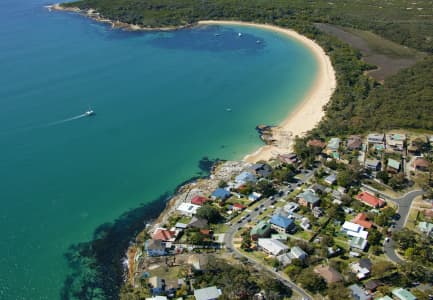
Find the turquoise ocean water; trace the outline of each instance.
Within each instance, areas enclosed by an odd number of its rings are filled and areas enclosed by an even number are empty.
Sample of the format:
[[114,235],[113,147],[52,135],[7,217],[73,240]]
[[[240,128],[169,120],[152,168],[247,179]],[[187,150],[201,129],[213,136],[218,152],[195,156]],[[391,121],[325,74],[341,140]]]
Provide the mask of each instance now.
[[[170,193],[179,183],[199,174],[198,161],[203,157],[230,159],[239,159],[256,149],[261,143],[253,127],[259,124],[277,124],[294,108],[313,82],[317,67],[313,55],[302,45],[272,32],[235,26],[210,26],[172,32],[136,33],[117,31],[77,15],[48,11],[42,7],[48,3],[38,0],[2,0],[0,6],[0,147],[0,299],[59,299],[67,276],[71,271],[64,256],[71,245],[92,240],[96,228],[102,224],[116,220],[122,213],[148,203],[165,193]],[[78,118],[90,105],[97,114],[90,118]],[[150,215],[157,213],[159,206],[145,208]]]

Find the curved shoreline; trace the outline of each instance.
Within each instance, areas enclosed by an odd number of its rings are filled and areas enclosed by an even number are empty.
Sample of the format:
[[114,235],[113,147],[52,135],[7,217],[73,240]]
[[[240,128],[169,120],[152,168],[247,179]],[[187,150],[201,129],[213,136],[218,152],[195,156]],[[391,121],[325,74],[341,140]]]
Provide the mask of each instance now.
[[284,35],[300,42],[312,52],[318,64],[318,68],[315,80],[311,87],[303,99],[297,106],[278,126],[273,129],[273,138],[276,142],[272,145],[265,145],[261,147],[254,152],[245,156],[242,160],[253,163],[262,160],[268,160],[279,154],[287,153],[293,150],[293,138],[297,136],[302,136],[318,124],[325,114],[323,108],[329,101],[337,85],[335,73],[330,58],[320,46],[314,41],[300,34],[293,30],[279,27],[273,25],[243,22],[239,21],[199,21],[198,25],[233,25],[254,27],[266,30],[270,30]]

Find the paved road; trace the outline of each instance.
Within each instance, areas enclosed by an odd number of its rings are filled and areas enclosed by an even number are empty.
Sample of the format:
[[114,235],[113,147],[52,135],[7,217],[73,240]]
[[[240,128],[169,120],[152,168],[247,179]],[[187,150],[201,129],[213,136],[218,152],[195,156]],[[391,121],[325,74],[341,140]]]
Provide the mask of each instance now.
[[[407,193],[403,196],[399,198],[393,198],[389,196],[384,194],[377,190],[367,185],[362,186],[371,192],[380,194],[380,196],[384,198],[397,204],[398,208],[397,212],[400,216],[400,217],[395,224],[394,230],[400,230],[405,226],[413,200],[418,196],[423,194],[423,190],[417,190],[411,191]],[[395,263],[401,264],[405,262],[396,254],[395,247],[395,242],[390,237],[390,240],[384,244],[384,252],[389,259]]]
[[[261,270],[266,270],[271,273],[279,280],[285,285],[291,288],[294,292],[298,294],[305,299],[311,300],[312,296],[307,293],[307,292],[290,280],[288,276],[281,272],[274,271],[273,268],[263,264],[263,263],[256,259],[245,255],[236,249],[233,244],[233,238],[236,232],[241,228],[245,227],[247,223],[247,219],[251,218],[252,221],[257,217],[262,209],[257,210],[259,211],[252,211],[247,214],[251,215],[240,223],[236,223],[232,225],[229,231],[227,231],[224,237],[224,242],[226,247],[229,251],[234,253],[240,257],[245,257],[256,269]],[[265,208],[269,207],[273,200],[267,199],[261,200],[261,204]]]

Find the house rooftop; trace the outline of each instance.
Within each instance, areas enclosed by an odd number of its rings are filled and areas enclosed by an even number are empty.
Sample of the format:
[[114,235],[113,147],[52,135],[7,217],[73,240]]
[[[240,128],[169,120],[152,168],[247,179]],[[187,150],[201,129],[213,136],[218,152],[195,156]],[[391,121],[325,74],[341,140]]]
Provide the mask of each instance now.
[[202,206],[204,203],[208,201],[208,199],[202,196],[196,195],[198,196],[193,197],[191,201],[192,204],[198,205]]
[[364,213],[359,213],[351,222],[359,225],[367,229],[370,229],[373,225],[373,223],[369,221],[368,220],[367,215]]
[[372,299],[370,295],[368,295],[364,289],[360,286],[356,284],[355,284],[348,286],[348,289],[350,289],[352,293],[353,298],[357,300],[367,300]]
[[400,168],[400,162],[391,158],[389,158],[388,161],[388,167],[390,167],[394,169],[399,170]]
[[415,300],[417,299],[412,293],[405,289],[401,288],[397,288],[393,290],[392,289],[392,294],[397,298],[401,300]]
[[212,195],[215,198],[219,198],[224,200],[230,197],[231,193],[225,189],[223,188],[219,188],[215,190]]
[[251,235],[258,235],[263,236],[266,232],[270,230],[271,225],[267,222],[263,220],[258,223],[258,224],[253,227],[251,231]]
[[195,289],[194,292],[194,296],[196,300],[209,300],[218,299],[221,295],[222,294],[221,290],[216,288],[215,286],[210,286],[212,287],[208,287],[200,289]]
[[320,198],[312,191],[308,189],[306,190],[297,196],[298,198],[302,198],[309,203],[314,204],[315,204],[320,201]]
[[282,228],[287,228],[293,225],[293,220],[283,216],[279,214],[276,214],[271,217],[270,222],[272,224]]
[[355,197],[355,198],[360,201],[366,204],[375,208],[383,206],[385,203],[385,201],[376,197],[371,194],[367,192],[362,192]]

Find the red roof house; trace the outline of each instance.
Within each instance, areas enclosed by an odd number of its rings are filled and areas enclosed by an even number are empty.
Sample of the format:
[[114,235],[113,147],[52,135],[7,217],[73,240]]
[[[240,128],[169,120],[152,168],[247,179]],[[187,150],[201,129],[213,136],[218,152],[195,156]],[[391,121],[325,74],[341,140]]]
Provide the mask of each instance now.
[[322,149],[326,147],[326,143],[320,140],[316,139],[312,139],[307,142],[307,146],[313,147],[317,147],[322,148]]
[[382,207],[385,203],[385,201],[376,197],[373,195],[367,192],[362,192],[355,197],[355,198],[365,204],[374,208],[378,208]]
[[367,215],[364,213],[359,213],[351,222],[359,225],[367,229],[370,229],[373,225],[373,223],[369,221],[368,220]]
[[155,232],[152,237],[153,240],[172,241],[174,241],[176,237],[176,232],[161,228],[158,228]]
[[204,203],[208,201],[208,199],[204,197],[200,196],[196,195],[198,196],[193,197],[191,201],[192,204],[198,205],[202,206]]
[[246,208],[247,207],[243,205],[238,203],[234,203],[236,204],[233,204],[233,210],[238,211],[242,210]]

